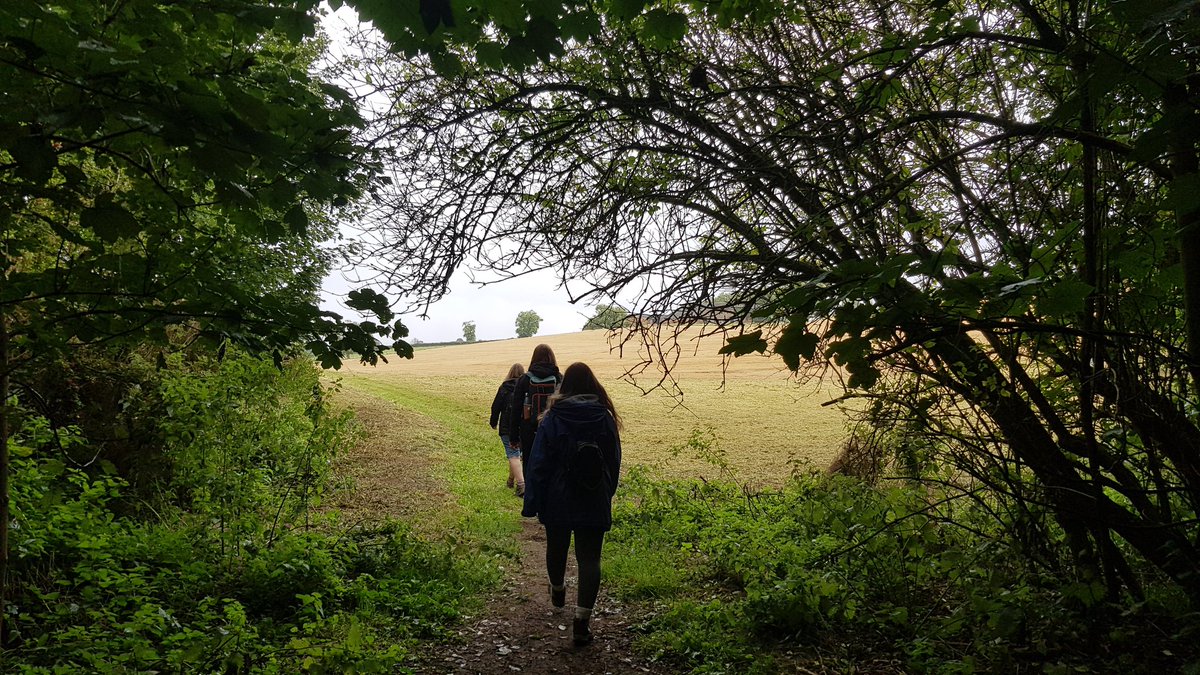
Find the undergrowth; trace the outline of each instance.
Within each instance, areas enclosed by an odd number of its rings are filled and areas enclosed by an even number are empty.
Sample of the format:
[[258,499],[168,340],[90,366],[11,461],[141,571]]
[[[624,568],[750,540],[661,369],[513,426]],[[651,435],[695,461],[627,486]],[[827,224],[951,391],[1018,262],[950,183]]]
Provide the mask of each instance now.
[[[1200,621],[1165,584],[1149,584],[1154,600],[1117,606],[1100,602],[1101,588],[1048,569],[1027,565],[973,506],[949,504],[924,487],[902,484],[877,489],[845,476],[798,475],[780,489],[752,492],[734,482],[654,481],[636,469],[629,473],[618,495],[604,574],[622,596],[655,602],[655,615],[642,626],[641,648],[681,669],[697,673],[776,673],[805,668],[828,672],[1155,672],[1200,670],[1195,640]],[[944,516],[954,508],[954,523]]]
[[174,359],[164,370],[132,363],[138,384],[121,392],[120,415],[140,418],[118,421],[156,439],[155,489],[133,489],[115,463],[104,459],[104,443],[86,437],[78,426],[55,426],[40,414],[22,408],[13,440],[11,571],[6,617],[5,672],[38,673],[115,672],[393,672],[402,668],[415,641],[441,636],[474,597],[472,590],[494,582],[495,566],[457,545],[423,540],[406,525],[394,522],[352,530],[339,525],[335,515],[315,516],[329,480],[329,463],[355,439],[349,417],[329,411],[316,368],[300,361],[278,370],[270,363],[231,353],[220,361]]

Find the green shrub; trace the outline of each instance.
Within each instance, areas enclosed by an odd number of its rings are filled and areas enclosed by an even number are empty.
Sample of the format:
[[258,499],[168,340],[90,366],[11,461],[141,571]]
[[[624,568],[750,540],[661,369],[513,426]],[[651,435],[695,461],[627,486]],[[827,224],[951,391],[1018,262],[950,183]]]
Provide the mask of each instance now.
[[144,381],[125,409],[136,415],[159,414],[154,423],[169,470],[160,472],[163,497],[143,509],[123,509],[125,483],[112,463],[101,461],[85,467],[71,466],[71,457],[99,450],[77,427],[54,428],[43,417],[21,410],[13,440],[12,495],[13,510],[12,553],[5,672],[51,673],[68,672],[393,672],[407,657],[411,641],[441,634],[471,596],[465,589],[478,587],[492,571],[475,559],[452,555],[448,547],[423,541],[399,523],[368,531],[341,532],[335,518],[311,516],[327,485],[332,459],[353,440],[349,417],[328,411],[315,367],[300,361],[282,368],[232,353],[220,361],[173,359],[166,371]]
[[[745,672],[752,666],[772,673],[792,660],[851,664],[879,658],[917,672],[1015,671],[1043,663],[1060,664],[1064,669],[1093,668],[1103,649],[1130,663],[1162,660],[1144,644],[1154,644],[1174,655],[1167,668],[1177,667],[1196,651],[1188,637],[1200,624],[1196,617],[1146,606],[1098,607],[1102,589],[1073,578],[1068,564],[1059,569],[1036,567],[1011,546],[986,506],[970,500],[959,505],[927,487],[904,484],[880,489],[842,476],[800,476],[781,489],[753,493],[732,482],[654,482],[635,472],[618,495],[605,575],[622,593],[656,597],[666,610],[648,624],[642,646],[695,672]],[[650,595],[641,576],[626,574],[634,562],[657,559],[679,579]],[[1137,643],[1153,626],[1173,626],[1177,637]]]

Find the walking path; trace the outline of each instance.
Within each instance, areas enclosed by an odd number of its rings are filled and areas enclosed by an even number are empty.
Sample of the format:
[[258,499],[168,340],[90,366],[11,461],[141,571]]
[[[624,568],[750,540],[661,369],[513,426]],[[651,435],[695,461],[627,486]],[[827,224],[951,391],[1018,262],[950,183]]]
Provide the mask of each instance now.
[[568,674],[663,675],[674,671],[635,655],[632,646],[636,626],[644,619],[636,609],[617,603],[602,590],[592,619],[593,643],[584,647],[573,647],[570,634],[576,579],[574,561],[570,560],[567,573],[568,605],[560,610],[550,603],[544,566],[544,532],[537,522],[527,518],[520,533],[521,557],[519,568],[510,570],[504,586],[487,604],[483,612],[458,631],[459,642],[448,645],[432,645],[415,672],[424,675],[440,675],[446,673],[492,675],[519,673],[539,675],[554,673]]
[[[670,675],[674,670],[636,655],[632,646],[637,626],[646,619],[645,610],[617,602],[602,588],[591,622],[594,643],[577,649],[572,643],[570,630],[578,578],[574,560],[569,558],[567,573],[567,607],[559,609],[550,604],[544,561],[544,529],[533,519],[524,519],[518,538],[520,563],[506,570],[504,585],[491,596],[478,616],[468,618],[452,641],[425,644],[413,669],[420,675],[470,674],[475,675],[547,674],[598,675]],[[344,403],[354,409],[366,432],[366,437],[341,469],[356,480],[355,492],[331,504],[353,519],[369,520],[382,514],[403,512],[427,522],[436,520],[440,505],[453,498],[444,482],[434,478],[438,458],[446,455],[436,447],[446,440],[422,425],[420,416],[375,397],[348,389],[338,394]]]

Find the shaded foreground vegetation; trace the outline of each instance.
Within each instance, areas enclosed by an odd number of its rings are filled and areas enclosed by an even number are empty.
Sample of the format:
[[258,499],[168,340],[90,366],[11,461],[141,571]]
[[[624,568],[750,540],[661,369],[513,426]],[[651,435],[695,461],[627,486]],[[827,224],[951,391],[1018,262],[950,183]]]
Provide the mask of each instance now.
[[448,543],[429,544],[400,522],[351,530],[318,508],[331,483],[331,459],[355,440],[350,417],[331,411],[314,365],[293,361],[280,371],[270,362],[230,353],[222,360],[175,357],[162,370],[133,354],[117,360],[94,354],[83,362],[57,366],[44,375],[64,382],[51,399],[34,399],[15,414],[11,589],[4,659],[5,672],[389,672],[408,658],[415,640],[437,636],[473,598],[462,589],[487,586],[496,573],[466,552],[453,553]]
[[628,597],[653,600],[660,609],[644,628],[643,647],[690,673],[790,673],[798,667],[827,672],[1199,672],[1196,638],[1200,624],[1179,589],[1152,574],[1145,579],[1148,601],[1130,607],[1105,602],[1102,584],[1076,581],[1065,558],[1050,567],[1028,566],[984,508],[972,501],[948,502],[918,486],[902,483],[878,489],[850,476],[799,476],[779,490],[748,492],[735,483],[650,481],[635,472],[620,493],[607,573]]
[[[133,354],[122,355],[128,366],[97,354],[50,374],[66,383],[59,396],[22,407],[16,425],[14,564],[6,668],[18,672],[402,672],[426,641],[441,641],[497,579],[499,566],[512,555],[500,543],[517,520],[515,505],[488,501],[480,484],[503,482],[489,432],[471,408],[441,394],[355,378],[348,381],[438,423],[456,449],[443,470],[464,512],[443,528],[445,541],[426,541],[405,523],[350,528],[320,506],[335,482],[330,461],[355,441],[352,420],[331,408],[315,367],[295,361],[278,371],[271,363],[231,353],[222,360],[174,357],[162,370]],[[621,488],[606,563],[606,584],[625,599],[653,606],[638,643],[647,653],[682,672],[785,672],[801,667],[826,671],[919,672],[1033,671],[1186,672],[1200,667],[1195,638],[1200,624],[1181,590],[1153,572],[1140,572],[1147,600],[1128,606],[1106,600],[1102,580],[1079,580],[1066,553],[1031,564],[982,500],[963,499],[906,481],[876,486],[856,477],[799,474],[777,489],[754,492],[733,481],[659,481],[635,466]],[[699,433],[676,450],[723,464],[709,437]]]

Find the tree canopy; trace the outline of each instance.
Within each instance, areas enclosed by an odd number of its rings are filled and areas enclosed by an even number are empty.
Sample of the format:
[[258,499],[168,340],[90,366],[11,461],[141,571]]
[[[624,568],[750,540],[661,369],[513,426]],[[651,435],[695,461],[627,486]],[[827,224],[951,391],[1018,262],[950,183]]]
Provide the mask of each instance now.
[[355,101],[343,90],[314,77],[315,0],[232,0],[220,3],[184,2],[56,0],[0,4],[0,350],[0,580],[6,578],[8,518],[8,416],[10,383],[29,391],[21,375],[31,366],[87,344],[205,339],[237,344],[257,352],[273,353],[277,364],[299,346],[307,349],[326,367],[337,366],[348,352],[375,363],[389,340],[400,355],[411,355],[404,328],[383,296],[370,288],[351,292],[348,303],[378,320],[352,322],[317,307],[317,293],[331,258],[321,244],[333,234],[329,216],[377,184],[378,158],[357,136],[364,125]]
[[1200,351],[1198,119],[1195,7],[1173,2],[864,1],[781,3],[720,4],[602,2],[593,14],[573,4],[408,18],[404,27],[388,24],[372,2],[362,6],[397,47],[429,53],[371,74],[395,96],[395,171],[410,178],[382,197],[379,227],[390,233],[384,264],[404,269],[404,291],[428,287],[470,257],[502,275],[552,267],[566,280],[589,282],[592,298],[637,296],[636,315],[734,329],[725,353],[775,352],[794,371],[823,367],[869,401],[862,430],[867,446],[901,461],[912,478],[937,482],[990,508],[1034,560],[1052,566],[1047,547],[1060,540],[1112,592],[1140,593],[1128,556],[1144,557],[1200,602],[1200,553],[1194,544],[1200,493],[1200,429],[1193,414]]
[[615,330],[619,329],[629,317],[629,312],[619,305],[599,304],[596,308],[592,317],[588,319],[582,330],[592,330],[596,329]]
[[518,313],[515,321],[516,335],[518,338],[531,337],[537,333],[542,319],[534,310],[526,310]]
[[160,337],[166,324],[187,323],[210,335],[261,350],[284,350],[299,339],[329,367],[350,351],[373,361],[381,351],[378,339],[404,337],[384,299],[373,291],[353,293],[349,303],[379,316],[380,324],[347,322],[316,307],[316,293],[329,260],[318,244],[331,236],[327,208],[350,204],[372,184],[378,159],[354,138],[363,121],[348,93],[309,74],[314,59],[315,1],[159,4],[140,0],[111,6],[78,0],[8,3],[0,10],[0,129],[0,215],[5,255],[0,307],[8,323],[14,361],[48,348],[131,336]]

